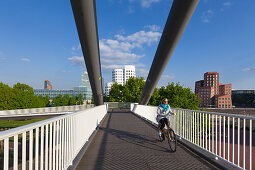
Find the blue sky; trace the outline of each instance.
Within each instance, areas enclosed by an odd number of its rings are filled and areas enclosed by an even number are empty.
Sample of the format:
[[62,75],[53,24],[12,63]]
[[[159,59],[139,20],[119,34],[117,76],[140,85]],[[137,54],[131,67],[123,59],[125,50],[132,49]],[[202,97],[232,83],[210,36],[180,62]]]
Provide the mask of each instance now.
[[[43,88],[43,80],[51,80],[54,89],[70,89],[81,84],[81,72],[85,70],[85,67],[72,11],[69,0],[42,1],[28,0],[0,0],[0,81],[11,86],[18,82],[25,83],[35,88]],[[255,89],[255,13],[254,9],[255,1],[251,0],[200,0],[198,5],[174,53],[170,60],[158,86],[165,85],[169,82],[179,82],[186,87],[194,88],[194,82],[203,78],[204,73],[210,71],[216,71],[220,73],[220,83],[232,83],[233,89]],[[113,68],[118,68],[125,64],[136,64],[137,75],[146,77],[151,64],[167,17],[173,0],[96,0],[102,71],[105,82],[111,81],[111,72]]]

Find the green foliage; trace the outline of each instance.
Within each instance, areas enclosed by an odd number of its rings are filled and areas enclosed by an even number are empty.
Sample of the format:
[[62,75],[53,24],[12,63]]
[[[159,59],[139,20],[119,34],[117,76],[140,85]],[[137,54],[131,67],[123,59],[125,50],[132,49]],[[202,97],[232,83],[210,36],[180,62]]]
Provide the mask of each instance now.
[[[39,108],[53,106],[59,106],[76,105],[77,101],[76,102],[76,98],[74,95],[71,99],[68,94],[64,97],[60,94],[57,98],[53,98],[52,103],[50,103],[49,96],[44,97],[40,96],[34,96],[33,88],[25,84],[18,83],[13,86],[13,88],[1,82],[0,83],[0,110],[11,110],[18,109],[35,108]],[[83,104],[82,96],[80,93],[78,100],[79,100],[78,104]]]
[[115,83],[114,83],[111,88],[110,92],[109,93],[109,101],[112,102],[122,102],[123,100],[123,91],[124,87],[122,85]]
[[42,99],[34,96],[33,88],[25,84],[22,84],[18,83],[13,86],[13,89],[16,95],[15,100],[16,98],[16,105],[17,109],[23,109],[37,107],[41,105],[41,103],[37,103]]
[[16,109],[17,107],[16,98],[15,100],[16,95],[13,89],[7,85],[6,85],[2,83],[0,83],[0,110],[9,110]]
[[83,99],[81,98],[83,98],[82,94],[79,94],[78,99],[78,105],[82,105],[83,103]]
[[13,88],[9,87],[9,86],[2,83],[0,83],[0,110],[9,110],[20,109],[35,108],[44,107],[48,105],[49,105],[49,98],[47,95],[44,99],[42,96],[34,96],[33,88],[25,84],[18,83],[13,86]]
[[76,105],[76,97],[74,95],[71,99],[70,97],[69,105]]
[[[175,83],[169,83],[166,87],[162,86],[162,87],[158,89],[156,87],[149,101],[148,105],[154,105],[156,106],[160,104],[163,98],[168,98],[170,106],[172,107],[188,109],[198,109],[199,101],[196,95],[192,92],[190,88],[185,88],[178,83],[174,84]],[[107,100],[111,102],[139,102],[143,89],[145,85],[145,82],[143,78],[137,78],[131,77],[126,83],[124,86],[114,83],[110,91],[109,96],[110,97],[104,97],[105,101]]]
[[104,100],[104,101],[115,102],[139,102],[141,94],[145,84],[145,82],[143,78],[138,78],[130,77],[129,79],[123,87],[122,85],[115,83],[113,84],[111,89],[109,93],[109,97],[105,97]]
[[158,104],[160,104],[161,100],[165,99],[163,98],[168,98],[168,99],[170,106],[178,108],[189,109],[198,109],[199,101],[197,98],[197,96],[192,92],[190,88],[185,88],[178,83],[174,84],[175,83],[169,83],[165,88],[164,86],[160,88],[158,94],[159,92]]
[[45,104],[48,108],[50,106],[50,102],[49,97],[47,94],[44,99]]
[[138,78],[130,77],[126,83],[123,90],[123,101],[128,102],[133,102],[138,103],[144,87],[145,86],[145,82],[143,78]]

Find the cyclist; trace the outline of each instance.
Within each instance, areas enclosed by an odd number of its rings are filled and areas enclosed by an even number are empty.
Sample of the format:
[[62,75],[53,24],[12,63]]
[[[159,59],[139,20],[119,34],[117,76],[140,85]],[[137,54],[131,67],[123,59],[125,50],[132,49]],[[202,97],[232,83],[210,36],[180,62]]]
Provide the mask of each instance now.
[[158,133],[160,137],[162,137],[163,140],[165,140],[164,132],[163,134],[162,132],[163,128],[164,130],[165,125],[170,125],[169,118],[170,118],[170,114],[171,114],[175,115],[174,114],[171,109],[169,105],[168,104],[168,99],[166,98],[164,98],[161,103],[158,107],[157,112],[157,119],[156,117],[158,124],[159,122],[158,127],[159,131]]

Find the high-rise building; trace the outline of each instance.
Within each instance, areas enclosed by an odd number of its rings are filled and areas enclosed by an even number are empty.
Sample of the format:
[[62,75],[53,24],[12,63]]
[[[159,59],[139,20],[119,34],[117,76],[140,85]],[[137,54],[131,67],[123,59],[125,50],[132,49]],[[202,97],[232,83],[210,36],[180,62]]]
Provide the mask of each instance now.
[[108,95],[109,95],[109,92],[111,88],[115,81],[118,84],[124,85],[130,77],[136,77],[136,75],[135,66],[133,65],[124,65],[124,68],[122,69],[114,69],[112,72],[112,82],[110,82],[106,83],[105,88],[105,94]]
[[201,107],[207,107],[226,108],[232,108],[232,99],[231,101],[232,85],[230,84],[224,84],[219,83],[219,73],[215,72],[208,72],[204,74],[204,80],[196,81],[195,84],[195,93],[201,101],[200,106]]
[[87,72],[82,72],[81,77],[81,86],[80,85],[78,89],[85,89],[81,87],[87,87],[86,88],[87,96],[90,96],[91,99],[92,95],[92,91],[89,79],[88,74]]
[[112,82],[116,82],[118,84],[124,85],[124,75],[123,77],[124,72],[123,69],[114,69],[112,72]]
[[124,85],[130,77],[136,77],[136,75],[135,66],[133,65],[125,65],[124,68],[123,73]]
[[86,72],[82,72],[81,79],[81,86],[85,86],[90,88],[91,86],[90,87],[90,82],[88,77],[88,73]]
[[122,85],[124,85],[130,77],[136,77],[136,75],[135,66],[133,65],[124,65],[124,69],[114,69],[112,72],[112,81]]
[[113,84],[115,83],[113,82],[108,82],[107,84],[106,82],[105,91],[105,95],[108,96],[109,96],[109,93]]
[[48,89],[52,90],[52,86],[49,80],[44,80],[44,89]]

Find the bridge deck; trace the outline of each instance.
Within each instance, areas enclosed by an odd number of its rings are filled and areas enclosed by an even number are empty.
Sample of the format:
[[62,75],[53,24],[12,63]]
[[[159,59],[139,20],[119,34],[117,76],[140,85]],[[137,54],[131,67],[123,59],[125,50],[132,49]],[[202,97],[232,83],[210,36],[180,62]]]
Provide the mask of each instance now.
[[174,153],[169,152],[169,147],[166,141],[162,142],[158,141],[157,130],[136,116],[131,113],[118,110],[114,110],[107,114],[107,116],[91,144],[78,165],[77,169],[217,169],[217,167],[213,165],[184,146],[178,143],[177,151]]

